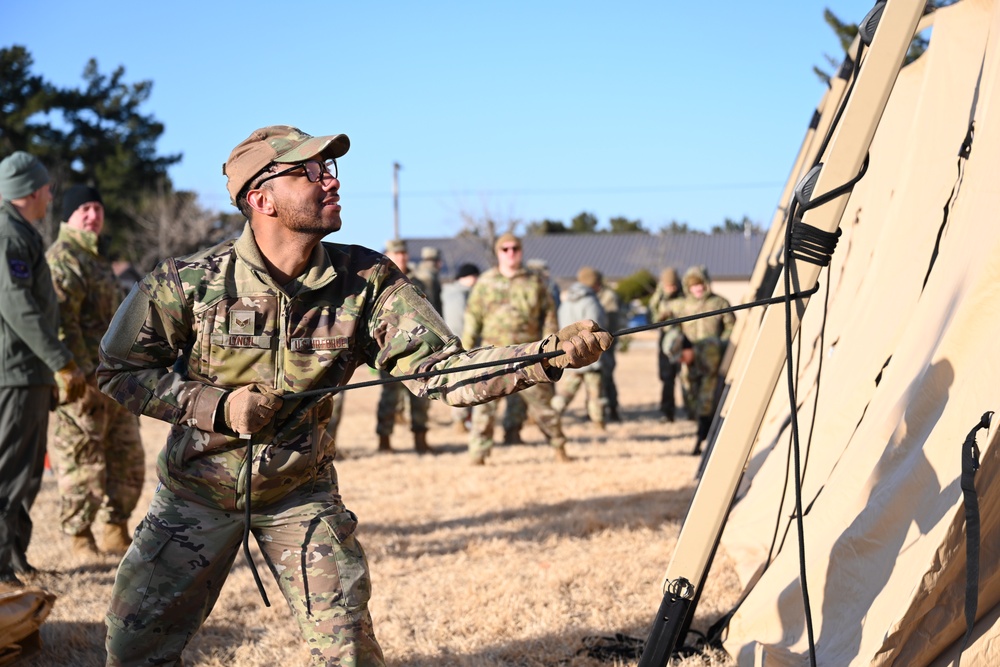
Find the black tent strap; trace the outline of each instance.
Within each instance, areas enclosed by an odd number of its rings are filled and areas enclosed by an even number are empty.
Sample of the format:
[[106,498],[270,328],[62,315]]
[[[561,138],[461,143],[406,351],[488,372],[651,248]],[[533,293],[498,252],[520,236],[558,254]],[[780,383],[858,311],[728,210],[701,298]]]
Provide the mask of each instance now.
[[[779,296],[697,314],[624,329],[611,333],[616,338],[644,331],[658,329],[691,321],[765,305],[775,305],[790,300],[803,299],[814,295],[819,288],[818,283],[810,289],[786,295]],[[356,389],[403,381],[429,378],[454,371],[456,369],[437,369],[435,370],[395,377],[381,378],[335,387],[327,387],[285,395],[284,399],[302,399]],[[524,367],[538,362],[565,354],[561,349],[537,354],[466,365],[461,368],[462,372],[510,365]]]
[[829,265],[833,253],[842,234],[842,230],[838,227],[834,232],[828,232],[804,223],[801,219],[793,224],[791,232],[790,256],[794,259],[825,267]]
[[979,507],[974,480],[975,474],[980,465],[979,458],[980,453],[976,440],[977,431],[989,428],[993,411],[986,411],[980,420],[969,432],[962,446],[961,459],[961,486],[963,493],[966,528],[966,571],[965,608],[966,632],[963,640],[962,651],[967,648],[973,632],[978,606],[979,563],[980,541],[980,520]]

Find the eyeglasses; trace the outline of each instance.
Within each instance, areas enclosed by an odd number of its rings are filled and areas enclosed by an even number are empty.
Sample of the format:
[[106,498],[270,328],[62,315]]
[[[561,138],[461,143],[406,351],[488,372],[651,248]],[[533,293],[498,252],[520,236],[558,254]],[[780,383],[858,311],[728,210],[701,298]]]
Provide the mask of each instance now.
[[307,180],[311,183],[316,183],[321,181],[325,175],[330,174],[334,179],[338,178],[338,167],[335,159],[330,159],[323,162],[316,160],[310,160],[298,163],[289,168],[273,174],[269,175],[258,182],[252,189],[258,189],[264,183],[269,180],[282,176],[299,169],[304,169]]
[[520,246],[504,246],[499,248],[499,251],[505,253],[511,252],[511,253],[515,252],[519,252],[522,250]]

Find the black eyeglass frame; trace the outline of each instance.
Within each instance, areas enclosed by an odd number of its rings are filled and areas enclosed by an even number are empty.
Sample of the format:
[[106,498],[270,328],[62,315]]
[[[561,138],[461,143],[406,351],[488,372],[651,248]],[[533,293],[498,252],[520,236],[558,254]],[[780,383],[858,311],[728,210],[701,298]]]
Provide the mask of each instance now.
[[[305,176],[310,183],[316,183],[321,181],[326,174],[330,174],[334,179],[338,178],[339,173],[337,163],[334,157],[324,161],[316,160],[308,160],[294,164],[293,166],[279,172],[269,175],[261,180],[250,189],[252,190],[259,189],[261,185],[269,180],[282,176],[301,168],[305,170]],[[309,164],[319,165],[319,172],[314,175],[310,173]]]

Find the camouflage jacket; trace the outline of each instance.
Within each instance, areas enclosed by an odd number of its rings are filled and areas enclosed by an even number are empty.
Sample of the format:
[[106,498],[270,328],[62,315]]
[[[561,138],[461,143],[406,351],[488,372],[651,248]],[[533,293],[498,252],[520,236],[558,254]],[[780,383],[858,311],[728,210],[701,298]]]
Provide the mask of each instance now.
[[[658,283],[648,303],[651,322],[660,322],[678,317],[683,299],[683,293],[680,289],[669,292],[664,288],[662,283]],[[684,337],[680,325],[672,325],[660,329],[659,343],[660,347],[660,353],[672,363],[678,363]]]
[[[472,405],[558,378],[558,371],[549,376],[540,364],[516,363],[517,358],[541,352],[541,341],[514,347],[466,352],[427,301],[385,256],[360,246],[320,243],[314,250],[307,272],[283,287],[269,276],[249,225],[240,237],[188,257],[163,261],[134,288],[119,309],[101,345],[98,378],[102,390],[134,412],[174,423],[158,462],[159,479],[178,495],[229,510],[242,507],[247,475],[243,470],[245,443],[223,426],[218,415],[230,390],[252,382],[268,384],[287,396],[272,425],[254,437],[254,465],[251,483],[252,503],[255,508],[272,504],[331,464],[336,453],[325,427],[331,415],[332,395],[296,398],[298,392],[346,385],[360,363],[398,376],[441,369],[449,372],[429,379],[405,381],[412,393],[442,400],[451,405]],[[506,359],[503,371],[462,371],[464,365]]]
[[[693,343],[709,338],[715,338],[725,344],[728,340],[735,324],[735,316],[732,312],[684,322],[680,326],[685,336]],[[706,288],[705,294],[699,300],[689,295],[675,303],[675,311],[672,317],[684,317],[727,308],[731,305],[725,298],[715,294]]]
[[491,268],[482,274],[471,290],[465,312],[462,340],[467,350],[479,345],[504,345],[519,344],[538,339],[558,331],[555,302],[543,279],[534,273],[523,269],[510,278],[503,276],[497,268]]
[[71,228],[63,222],[56,241],[45,254],[52,274],[52,280],[59,305],[60,319],[59,337],[69,348],[82,371],[89,376],[97,370],[99,343],[122,300],[121,291],[109,260],[98,253],[98,236],[91,232]]
[[9,201],[0,201],[0,355],[0,386],[55,385],[53,371],[60,369],[72,359],[72,353],[58,338],[58,307],[48,266],[45,260],[43,238]]
[[627,325],[626,313],[621,299],[615,290],[606,286],[602,286],[597,295],[599,301],[607,316],[607,329],[613,333],[625,328]]

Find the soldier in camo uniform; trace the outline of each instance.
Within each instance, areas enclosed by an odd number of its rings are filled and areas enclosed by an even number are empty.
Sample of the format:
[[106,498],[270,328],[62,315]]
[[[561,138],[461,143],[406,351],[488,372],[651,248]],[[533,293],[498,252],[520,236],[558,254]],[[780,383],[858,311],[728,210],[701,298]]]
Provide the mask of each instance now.
[[[321,242],[342,226],[336,160],[349,150],[347,135],[313,137],[286,125],[256,130],[233,150],[224,167],[229,195],[249,221],[241,236],[190,256],[164,260],[128,294],[101,343],[100,388],[131,410],[174,424],[158,460],[159,485],[117,573],[107,621],[108,665],[180,664],[182,650],[208,616],[240,548],[245,512],[260,549],[298,623],[315,665],[361,667],[385,665],[368,610],[371,582],[365,553],[355,535],[357,517],[345,507],[339,491],[333,448],[325,434],[332,401],[328,393],[303,397],[302,392],[343,386],[361,363],[397,376],[433,371],[444,374],[405,382],[412,392],[454,405],[473,404],[558,379],[562,367],[591,364],[610,343],[610,335],[591,322],[578,323],[542,340],[506,347],[465,351],[424,297],[384,255],[362,247]],[[536,362],[518,361],[526,356],[559,348],[565,355]],[[487,372],[462,370],[467,365],[490,361],[500,364]]]
[[[376,432],[379,437],[378,452],[392,452],[390,440],[402,402],[408,402],[409,410],[401,409],[404,414],[408,412],[415,450],[418,454],[435,453],[427,443],[426,437],[428,428],[429,399],[414,394],[400,383],[389,383],[382,385],[377,408],[377,417]],[[426,296],[425,284],[414,273],[409,265],[406,243],[400,239],[390,239],[386,245],[386,255],[417,289]],[[392,377],[388,371],[382,370],[379,375],[384,379]]]
[[[660,410],[662,422],[674,422],[676,417],[676,380],[681,362],[679,356],[683,334],[679,324],[659,329],[658,344],[658,372],[661,383]],[[677,271],[670,266],[662,270],[656,287],[650,298],[648,306],[652,322],[660,322],[675,318],[684,294]],[[694,415],[689,415],[690,419],[695,419]]]
[[[735,323],[735,314],[726,313],[685,322],[680,325],[682,332],[694,349],[693,362],[682,365],[681,380],[685,406],[689,416],[697,420],[697,440],[692,454],[697,455],[701,453],[701,445],[708,434],[716,408],[717,397],[716,393],[720,365],[725,348]],[[725,298],[712,293],[705,268],[696,266],[685,271],[682,281],[686,296],[679,301],[672,301],[678,310],[671,317],[684,317],[727,308],[731,305]]]
[[[558,329],[555,302],[540,275],[524,269],[522,262],[523,253],[520,239],[511,233],[505,233],[496,240],[494,248],[498,259],[498,266],[483,273],[470,293],[465,313],[462,341],[467,350],[479,345],[515,345],[546,336]],[[520,394],[526,405],[528,413],[553,447],[557,461],[569,461],[558,412],[550,405],[555,391],[551,384],[539,384]],[[497,402],[489,402],[476,406],[473,411],[469,451],[473,465],[484,465],[492,447]]]
[[[622,422],[619,408],[617,387],[614,377],[614,373],[616,366],[616,358],[617,338],[610,349],[603,354],[600,364],[602,379],[602,388],[605,398],[607,422]],[[627,321],[625,309],[621,299],[615,290],[606,284],[602,273],[597,270],[597,297],[607,316],[607,324],[606,329],[611,332],[617,332],[627,327]]]
[[49,449],[52,466],[57,478],[61,504],[60,522],[63,533],[71,537],[73,553],[84,556],[96,554],[98,550],[122,555],[131,542],[127,522],[140,497],[144,472],[144,456],[139,431],[138,418],[98,391],[96,376],[99,343],[123,297],[109,260],[98,252],[98,239],[104,225],[104,206],[99,192],[91,186],[77,185],[68,189],[63,197],[62,220],[57,239],[46,254],[60,311],[59,337],[67,345],[87,379],[87,390],[81,399],[58,406],[55,412],[54,436]]

